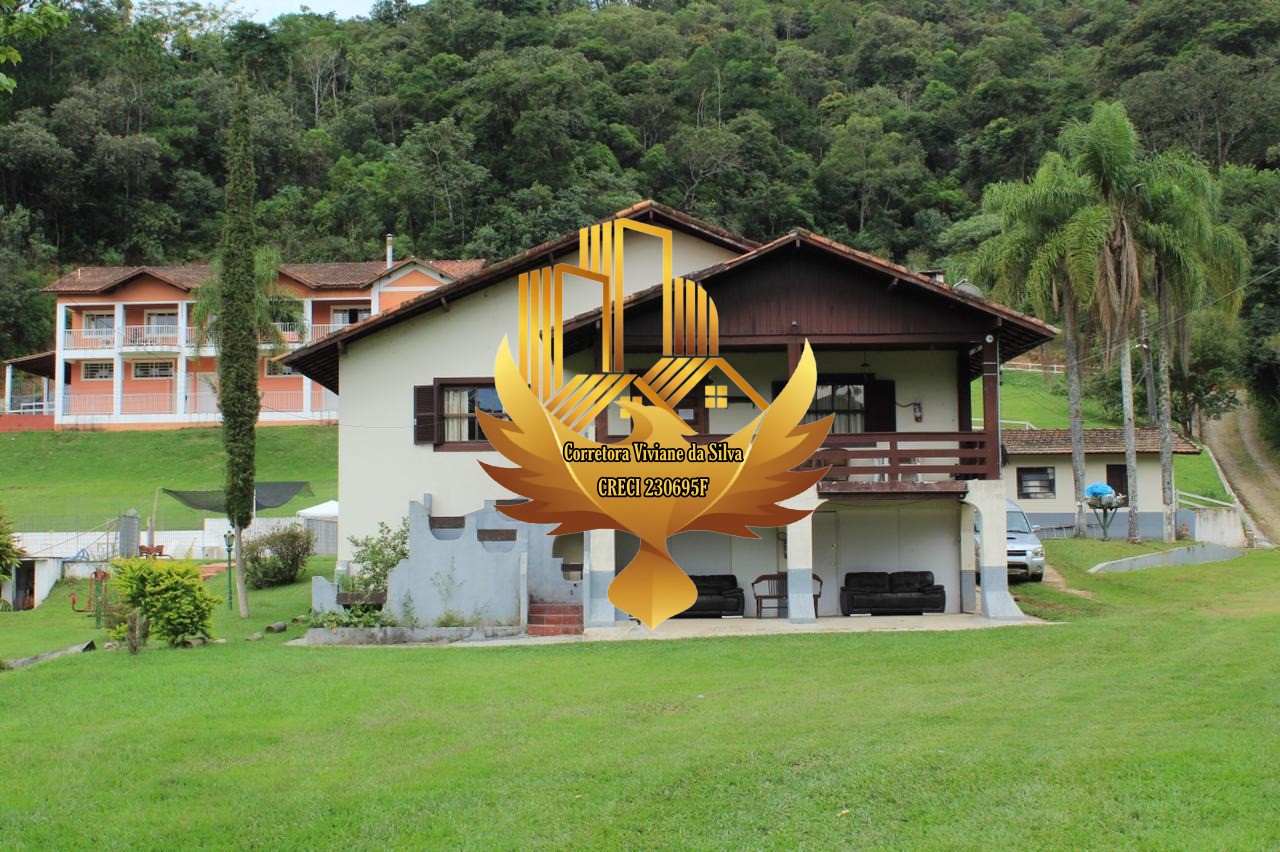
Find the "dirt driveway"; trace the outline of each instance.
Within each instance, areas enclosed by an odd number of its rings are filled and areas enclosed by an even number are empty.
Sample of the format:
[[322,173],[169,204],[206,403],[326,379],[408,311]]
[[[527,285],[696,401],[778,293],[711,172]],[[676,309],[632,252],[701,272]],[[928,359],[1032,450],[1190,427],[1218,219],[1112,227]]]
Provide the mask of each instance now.
[[1216,421],[1205,421],[1204,439],[1212,450],[1237,496],[1243,502],[1260,533],[1272,542],[1280,543],[1280,468],[1267,453],[1257,428],[1256,413],[1249,407],[1244,406]]

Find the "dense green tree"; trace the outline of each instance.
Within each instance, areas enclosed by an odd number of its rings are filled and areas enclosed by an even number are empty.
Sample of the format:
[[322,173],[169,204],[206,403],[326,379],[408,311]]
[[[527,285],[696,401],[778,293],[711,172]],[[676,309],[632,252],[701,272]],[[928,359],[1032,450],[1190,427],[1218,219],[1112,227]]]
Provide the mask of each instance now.
[[[19,43],[36,40],[69,22],[68,13],[59,4],[45,0],[27,3],[20,0],[0,0],[0,66],[17,64],[23,60],[17,46]],[[15,79],[0,70],[0,94],[13,91],[16,86]]]
[[242,80],[228,133],[226,205],[227,219],[222,243],[218,332],[219,401],[226,458],[225,494],[227,515],[235,533],[235,574],[239,612],[243,619],[249,615],[244,569],[243,532],[252,520],[255,502],[255,432],[260,406],[257,377],[259,352],[254,306],[257,302],[254,269],[256,239],[254,221],[254,196],[255,188],[249,91]]

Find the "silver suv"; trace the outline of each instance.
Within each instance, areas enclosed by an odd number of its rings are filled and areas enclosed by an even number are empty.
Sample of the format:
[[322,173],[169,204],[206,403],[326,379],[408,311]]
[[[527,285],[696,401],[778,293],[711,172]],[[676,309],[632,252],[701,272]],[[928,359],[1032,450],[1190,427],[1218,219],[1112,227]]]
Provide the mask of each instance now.
[[[1007,536],[1007,564],[1009,577],[1039,582],[1043,580],[1045,561],[1043,546],[1036,534],[1040,527],[1031,525],[1022,509],[1013,500],[1007,500],[1006,526]],[[975,550],[977,554],[977,564],[981,566],[981,523],[979,519],[975,525]]]
[[1022,509],[1013,500],[1008,500],[1006,528],[1007,532],[1007,555],[1009,576],[1025,579],[1036,582],[1043,580],[1045,564],[1044,548],[1036,533],[1040,527],[1031,525]]

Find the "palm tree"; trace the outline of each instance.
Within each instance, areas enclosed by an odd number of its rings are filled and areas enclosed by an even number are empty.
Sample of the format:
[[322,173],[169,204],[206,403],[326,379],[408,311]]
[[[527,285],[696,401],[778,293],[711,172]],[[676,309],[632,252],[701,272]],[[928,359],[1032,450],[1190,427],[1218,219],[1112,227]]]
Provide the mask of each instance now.
[[[277,354],[285,349],[287,341],[280,325],[292,325],[298,329],[298,339],[304,339],[306,331],[302,328],[303,314],[302,302],[278,286],[278,269],[283,260],[278,251],[270,247],[260,247],[255,250],[254,265],[255,291],[254,322],[259,339],[270,347],[272,352]],[[218,310],[221,299],[221,266],[215,262],[207,279],[197,290],[195,303],[192,309],[192,324],[196,329],[201,343],[211,342],[217,347],[219,341]]]
[[1091,279],[1094,303],[1107,360],[1119,353],[1128,504],[1128,540],[1140,542],[1131,346],[1131,330],[1142,301],[1142,245],[1138,237],[1144,215],[1152,209],[1150,198],[1155,185],[1168,177],[1163,158],[1143,158],[1137,135],[1121,103],[1096,103],[1089,122],[1070,121],[1059,136],[1059,145],[1075,169],[1092,187],[1094,203],[1078,212],[1079,226],[1072,235],[1069,265],[1077,283]]
[[1150,255],[1149,281],[1158,312],[1159,331],[1156,355],[1157,391],[1157,418],[1161,434],[1162,499],[1164,504],[1163,539],[1168,542],[1176,540],[1176,503],[1173,486],[1170,362],[1176,347],[1185,371],[1189,360],[1188,317],[1193,309],[1201,306],[1206,293],[1213,294],[1220,309],[1232,314],[1239,312],[1242,291],[1239,286],[1248,273],[1249,255],[1243,239],[1231,227],[1213,223],[1217,196],[1211,175],[1201,162],[1174,156],[1161,170],[1167,178],[1154,186],[1149,198],[1153,204],[1138,232]]
[[1092,294],[1091,288],[1077,288],[1070,274],[1070,249],[1079,224],[1074,217],[1093,202],[1091,188],[1058,153],[1050,152],[1043,157],[1035,175],[1027,182],[1001,182],[988,187],[983,195],[983,211],[1000,219],[1001,232],[978,246],[968,270],[974,279],[992,283],[993,295],[1007,302],[1031,301],[1040,317],[1061,317],[1066,345],[1067,377],[1075,506],[1075,535],[1082,538],[1088,533],[1084,499],[1085,467],[1082,403],[1081,312],[1087,313]]

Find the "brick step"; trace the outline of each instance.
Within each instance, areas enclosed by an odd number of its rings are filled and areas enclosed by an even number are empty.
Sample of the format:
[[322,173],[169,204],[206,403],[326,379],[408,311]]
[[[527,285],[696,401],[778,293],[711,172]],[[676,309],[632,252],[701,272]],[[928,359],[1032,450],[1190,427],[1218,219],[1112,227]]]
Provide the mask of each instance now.
[[565,614],[552,614],[530,613],[528,620],[529,624],[542,625],[573,625],[582,626],[584,623],[581,612],[575,615]]
[[584,634],[584,628],[581,626],[559,625],[541,625],[529,624],[526,629],[526,635],[531,636],[579,635]]
[[567,614],[576,614],[581,616],[583,609],[581,604],[560,604],[538,603],[529,603],[529,612],[531,615],[535,613],[566,615]]

